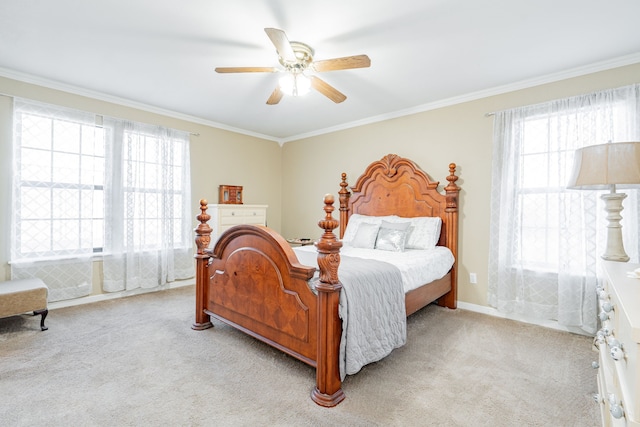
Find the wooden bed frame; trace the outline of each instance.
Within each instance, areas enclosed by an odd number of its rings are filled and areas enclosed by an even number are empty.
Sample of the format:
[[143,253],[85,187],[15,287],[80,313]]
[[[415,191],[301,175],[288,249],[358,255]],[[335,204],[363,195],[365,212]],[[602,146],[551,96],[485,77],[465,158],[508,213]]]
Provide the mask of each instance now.
[[[411,160],[390,154],[368,166],[351,190],[343,172],[339,195],[339,222],[333,218],[334,196],[325,195],[325,218],[317,223],[324,232],[315,245],[318,252],[319,279],[313,279],[315,268],[301,265],[289,243],[282,236],[267,227],[243,225],[233,227],[222,234],[213,249],[209,249],[211,230],[208,224],[207,200],[200,200],[201,215],[196,216],[200,223],[196,229],[196,314],[193,329],[200,330],[212,327],[210,315],[316,368],[316,385],[310,396],[320,406],[333,407],[345,399],[339,373],[339,352],[341,333],[341,321],[338,315],[339,294],[341,286],[338,276],[341,242],[332,231],[340,226],[340,238],[344,234],[350,215],[354,213],[377,216],[394,214],[402,217],[435,216],[442,218],[442,228],[438,245],[447,246],[457,260],[458,232],[458,196],[460,188],[456,185],[455,164],[451,162],[444,195],[437,190],[439,183],[434,181]],[[435,301],[440,305],[455,309],[457,297],[456,261],[448,274],[441,279],[425,285],[406,294],[407,316]],[[316,280],[314,293],[309,280]]]

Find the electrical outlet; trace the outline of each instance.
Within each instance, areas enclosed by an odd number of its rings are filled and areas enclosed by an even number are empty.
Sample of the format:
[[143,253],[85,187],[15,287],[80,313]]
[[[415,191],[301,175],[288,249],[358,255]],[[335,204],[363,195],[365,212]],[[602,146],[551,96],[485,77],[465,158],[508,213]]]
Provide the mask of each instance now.
[[477,277],[476,273],[470,273],[470,283],[473,284],[477,284]]

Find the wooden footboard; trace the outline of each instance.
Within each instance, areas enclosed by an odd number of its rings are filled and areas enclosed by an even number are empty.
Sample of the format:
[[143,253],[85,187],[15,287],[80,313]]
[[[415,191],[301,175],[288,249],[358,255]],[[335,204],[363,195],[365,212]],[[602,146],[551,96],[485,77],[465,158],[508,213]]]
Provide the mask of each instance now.
[[318,223],[325,232],[316,244],[318,251],[319,278],[312,281],[316,268],[301,265],[290,246],[282,236],[267,227],[248,225],[235,226],[222,234],[213,249],[209,249],[211,229],[208,225],[207,200],[201,200],[200,224],[196,230],[197,255],[196,294],[196,318],[193,328],[199,330],[211,327],[210,316],[235,327],[256,338],[316,368],[317,376],[316,386],[312,393],[312,399],[322,406],[334,406],[344,399],[339,373],[339,351],[341,324],[338,314],[339,293],[341,288],[337,274],[341,244],[332,232],[339,224],[332,217],[334,197],[329,195],[324,198],[326,217]]

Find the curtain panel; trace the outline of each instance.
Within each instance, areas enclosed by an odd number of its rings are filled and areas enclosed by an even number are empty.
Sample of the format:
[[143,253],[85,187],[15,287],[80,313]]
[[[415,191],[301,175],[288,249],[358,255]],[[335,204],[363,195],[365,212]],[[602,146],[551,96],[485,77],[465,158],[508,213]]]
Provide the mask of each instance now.
[[[607,222],[600,191],[567,190],[566,186],[573,164],[573,156],[576,149],[595,144],[640,140],[640,85],[637,84],[495,113],[492,180],[488,302],[500,311],[539,320],[556,320],[561,325],[591,333],[597,330],[597,303],[595,289],[597,285],[600,258],[605,246]],[[632,261],[638,261],[638,215],[640,204],[637,190],[624,190],[627,196],[623,203],[622,222],[625,248]]]
[[14,146],[12,210],[11,271],[13,279],[40,277],[49,287],[49,302],[77,298],[91,294],[95,261],[103,260],[103,290],[108,292],[147,288],[162,288],[172,281],[194,277],[191,226],[189,134],[185,132],[113,118],[18,98],[14,98]]
[[18,98],[14,98],[13,165],[11,246],[11,279],[41,278],[49,287],[49,301],[55,301],[76,298],[88,295],[92,292],[92,259],[94,252],[95,231],[92,225],[96,203],[96,188],[101,187],[104,173],[100,161],[102,130],[96,126],[96,114]]
[[109,166],[113,178],[105,183],[106,211],[110,213],[105,219],[105,246],[103,260],[104,283],[103,288],[106,292],[127,291],[135,289],[162,287],[173,281],[194,277],[191,236],[190,205],[189,133],[111,118],[105,118],[105,127],[114,130],[108,158],[113,161]]

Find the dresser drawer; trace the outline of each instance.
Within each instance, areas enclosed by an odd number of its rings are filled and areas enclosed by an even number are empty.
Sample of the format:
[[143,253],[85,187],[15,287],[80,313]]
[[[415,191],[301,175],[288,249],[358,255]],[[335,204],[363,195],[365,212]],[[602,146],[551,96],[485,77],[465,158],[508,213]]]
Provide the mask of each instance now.
[[266,225],[267,205],[249,205],[219,204],[217,205],[209,205],[209,212],[212,218],[210,222],[213,229],[212,235],[212,239],[216,240],[223,232],[236,225]]
[[[602,398],[604,425],[620,425],[625,426],[640,425],[640,370],[638,364],[638,358],[640,343],[640,280],[626,277],[626,272],[637,268],[633,264],[605,262],[603,288],[600,292],[599,299],[602,328],[599,332],[599,354],[600,364],[598,380],[600,397]],[[616,411],[615,404],[620,404],[624,413],[623,417],[616,419],[613,415]],[[613,405],[614,411],[610,411]]]

